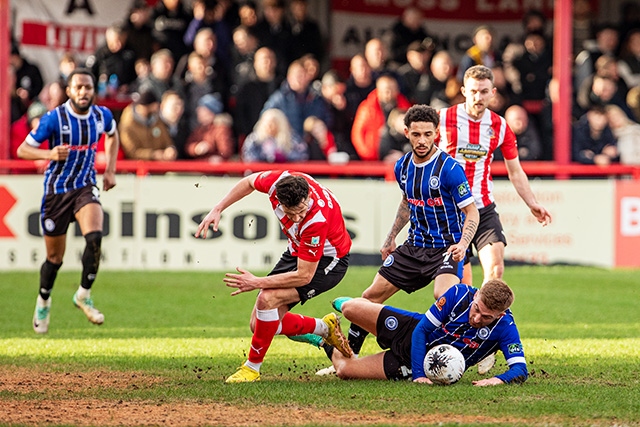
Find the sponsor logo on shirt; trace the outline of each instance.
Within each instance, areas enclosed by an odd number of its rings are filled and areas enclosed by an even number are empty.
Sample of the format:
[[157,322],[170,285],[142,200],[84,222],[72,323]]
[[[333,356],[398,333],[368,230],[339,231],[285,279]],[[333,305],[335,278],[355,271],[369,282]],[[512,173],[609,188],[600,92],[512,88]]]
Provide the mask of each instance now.
[[470,188],[468,182],[464,182],[458,186],[458,192],[460,196],[465,196],[469,194],[470,192]]
[[508,350],[509,354],[520,353],[523,351],[522,344],[518,343],[508,344]]
[[431,198],[427,199],[426,204],[431,207],[438,206],[443,206],[443,201],[442,197],[437,197],[435,198]]
[[425,201],[423,200],[410,198],[406,200],[409,202],[407,203],[409,203],[416,206],[422,207],[425,205]]
[[442,311],[443,308],[446,303],[446,297],[442,296],[444,297],[440,297],[436,302],[435,305],[438,310],[438,311]]
[[487,156],[487,150],[482,147],[481,145],[477,144],[469,144],[464,147],[459,148],[458,153],[462,155],[466,159],[464,160],[475,162],[480,160]]

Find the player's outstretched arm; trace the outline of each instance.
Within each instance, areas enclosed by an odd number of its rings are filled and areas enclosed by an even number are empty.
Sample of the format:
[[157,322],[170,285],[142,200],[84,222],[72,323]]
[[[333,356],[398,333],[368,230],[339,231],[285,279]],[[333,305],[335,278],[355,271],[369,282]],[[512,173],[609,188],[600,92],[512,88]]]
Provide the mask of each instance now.
[[255,189],[254,183],[259,173],[255,173],[243,178],[234,185],[229,191],[211,210],[200,223],[195,234],[195,237],[199,237],[206,238],[209,227],[212,226],[214,231],[217,231],[220,218],[223,211],[230,206],[253,192]]
[[530,186],[527,176],[522,167],[518,158],[507,160],[505,158],[505,163],[507,168],[509,179],[519,195],[530,209],[532,213],[543,226],[550,224],[552,220],[550,213],[543,206],[539,204]]

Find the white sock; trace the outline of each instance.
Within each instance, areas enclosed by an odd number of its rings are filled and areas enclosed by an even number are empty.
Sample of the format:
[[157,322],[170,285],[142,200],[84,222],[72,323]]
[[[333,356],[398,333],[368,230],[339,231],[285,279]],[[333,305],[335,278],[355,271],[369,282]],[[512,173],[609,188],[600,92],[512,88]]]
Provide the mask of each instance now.
[[316,325],[313,333],[320,336],[325,337],[327,337],[328,333],[329,332],[328,327],[325,322],[321,319],[315,318]]
[[258,363],[254,363],[247,360],[244,365],[258,372],[260,372],[260,367],[261,369],[262,362]]
[[81,286],[80,286],[77,291],[76,293],[77,297],[81,299],[85,299],[90,297],[90,289],[86,289]]

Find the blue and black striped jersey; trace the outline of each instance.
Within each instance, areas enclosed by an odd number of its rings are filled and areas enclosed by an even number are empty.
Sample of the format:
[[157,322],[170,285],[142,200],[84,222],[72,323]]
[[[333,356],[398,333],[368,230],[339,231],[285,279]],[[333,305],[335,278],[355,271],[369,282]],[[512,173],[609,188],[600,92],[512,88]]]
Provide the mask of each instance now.
[[429,161],[419,164],[414,164],[412,152],[407,153],[396,162],[394,170],[396,179],[407,200],[410,211],[410,227],[408,233],[407,243],[413,246],[431,248],[442,248],[456,243],[461,239],[464,215],[461,209],[474,202],[467,179],[461,166],[449,155],[438,148],[436,152]]
[[490,354],[498,350],[502,352],[510,369],[504,373],[496,376],[506,383],[526,380],[528,375],[523,347],[512,313],[509,309],[503,315],[487,326],[477,329],[472,327],[469,323],[469,312],[474,296],[478,289],[464,284],[458,284],[448,289],[430,308],[422,318],[413,333],[411,354],[413,378],[424,377],[423,361],[429,348],[442,344],[449,344],[457,348],[464,356],[467,368],[476,364]]
[[109,108],[93,105],[86,114],[80,115],[74,112],[69,101],[63,104],[50,111],[42,117],[37,128],[27,136],[26,141],[29,145],[37,148],[43,142],[48,140],[50,149],[60,145],[69,145],[70,150],[68,158],[64,161],[51,161],[45,173],[44,188],[44,194],[60,194],[90,185],[96,185],[95,157],[98,142],[103,134],[113,135],[116,130],[116,123]]

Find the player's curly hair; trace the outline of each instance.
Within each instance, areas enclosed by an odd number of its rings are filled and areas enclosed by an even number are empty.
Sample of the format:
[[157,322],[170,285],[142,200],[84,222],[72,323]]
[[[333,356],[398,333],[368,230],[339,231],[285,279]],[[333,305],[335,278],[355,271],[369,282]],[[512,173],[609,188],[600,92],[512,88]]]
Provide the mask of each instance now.
[[494,311],[499,311],[501,312],[507,310],[512,304],[514,300],[514,296],[513,292],[507,284],[502,279],[492,279],[482,285],[479,291],[481,300],[488,309]]
[[288,175],[279,180],[276,184],[275,190],[276,192],[276,196],[282,206],[289,208],[292,208],[297,206],[307,198],[309,194],[309,185],[306,179],[301,176],[292,175]]
[[404,120],[404,124],[408,129],[413,122],[429,122],[434,124],[434,128],[438,127],[440,119],[438,112],[434,108],[427,105],[422,104],[418,104],[413,106],[405,113]]

